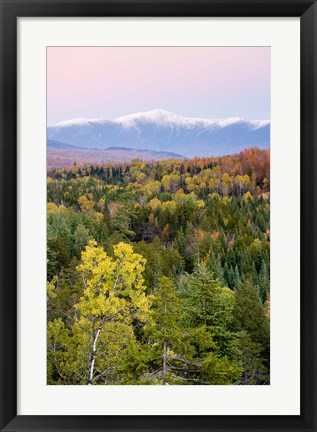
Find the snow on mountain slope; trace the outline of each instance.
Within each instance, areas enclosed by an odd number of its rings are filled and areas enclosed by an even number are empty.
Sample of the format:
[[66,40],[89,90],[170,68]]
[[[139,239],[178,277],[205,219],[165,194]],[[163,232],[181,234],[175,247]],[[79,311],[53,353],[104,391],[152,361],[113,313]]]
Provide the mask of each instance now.
[[104,149],[108,147],[124,147],[134,149],[143,149],[157,151],[167,151],[179,153],[187,157],[222,155],[238,152],[247,147],[252,146],[268,149],[270,141],[270,122],[266,120],[250,121],[237,117],[226,119],[205,119],[184,117],[161,109],[157,109],[148,112],[131,114],[114,120],[100,119],[76,119],[63,122],[47,127],[47,138],[82,148],[89,148]]

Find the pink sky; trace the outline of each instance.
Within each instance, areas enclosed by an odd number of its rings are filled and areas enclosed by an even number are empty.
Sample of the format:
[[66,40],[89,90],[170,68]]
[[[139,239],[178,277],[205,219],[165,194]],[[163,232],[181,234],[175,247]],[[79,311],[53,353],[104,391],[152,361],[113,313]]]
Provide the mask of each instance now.
[[191,117],[222,118],[237,116],[253,119],[270,119],[270,47],[48,47],[47,52],[47,108],[48,126],[61,121],[80,117],[87,118],[104,118],[113,119],[127,114],[160,108],[182,115]]

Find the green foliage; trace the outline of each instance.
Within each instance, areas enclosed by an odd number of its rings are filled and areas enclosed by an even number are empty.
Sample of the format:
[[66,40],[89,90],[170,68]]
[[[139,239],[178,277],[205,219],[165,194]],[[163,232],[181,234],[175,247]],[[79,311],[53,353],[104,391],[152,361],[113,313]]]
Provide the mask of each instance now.
[[[77,269],[82,278],[83,286],[83,291],[78,303],[74,305],[73,324],[67,340],[64,325],[60,318],[49,323],[48,338],[56,348],[52,359],[57,371],[61,369],[61,362],[65,361],[65,366],[57,381],[68,379],[70,373],[72,380],[76,379],[83,383],[93,384],[99,381],[106,382],[114,377],[113,366],[127,346],[134,342],[135,337],[133,327],[134,322],[146,322],[149,305],[149,298],[145,295],[142,274],[144,268],[145,260],[139,255],[134,253],[131,245],[120,243],[114,247],[114,259],[108,256],[104,250],[96,245],[96,241],[90,241],[83,252],[81,262]],[[73,368],[74,361],[77,366]]]
[[218,280],[214,279],[213,275],[207,268],[205,264],[199,263],[192,274],[187,276],[181,282],[183,294],[186,300],[185,306],[185,314],[188,325],[193,328],[199,328],[203,326],[209,331],[215,344],[213,351],[219,357],[227,357],[228,359],[238,363],[240,353],[238,347],[238,342],[237,335],[232,329],[234,316],[233,312],[235,305],[235,293],[231,290],[222,286]]
[[244,368],[244,374],[243,383],[248,384],[254,383],[259,384],[267,383],[269,380],[269,373],[270,333],[269,322],[266,315],[265,307],[261,302],[258,290],[252,284],[248,277],[244,283],[239,285],[236,291],[236,300],[233,311],[234,321],[234,328],[240,332],[240,351],[241,349]]
[[269,200],[269,151],[250,148],[237,155],[209,158],[147,162],[138,159],[122,164],[106,164],[102,166],[76,165],[69,169],[61,169],[48,173],[47,194],[47,234],[48,384],[174,384],[189,385],[212,384],[269,384],[270,205]]
[[265,309],[259,297],[259,293],[248,277],[245,282],[240,284],[235,293],[236,300],[233,311],[235,328],[239,331],[243,330],[249,333],[252,340],[258,343],[264,344],[268,341],[269,335],[269,323],[265,315]]

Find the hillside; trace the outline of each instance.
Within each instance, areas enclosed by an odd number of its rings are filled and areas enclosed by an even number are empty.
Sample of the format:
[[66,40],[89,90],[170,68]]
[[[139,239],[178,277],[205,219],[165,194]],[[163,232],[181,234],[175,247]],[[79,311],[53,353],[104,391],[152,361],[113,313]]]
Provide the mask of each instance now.
[[48,140],[47,157],[47,169],[69,167],[75,164],[80,165],[86,164],[93,165],[98,165],[111,162],[128,162],[134,159],[141,159],[145,161],[157,161],[167,159],[183,159],[184,157],[180,154],[169,152],[158,152],[149,150],[121,148],[112,147],[104,150],[92,149],[80,149],[64,143],[59,143],[54,141],[55,145],[53,148],[50,145],[51,140]]
[[136,159],[131,162],[109,163],[96,166],[79,166],[49,171],[47,179],[47,279],[48,283],[47,384],[55,385],[268,385],[270,381],[270,151],[251,148],[237,154],[223,157],[167,160],[147,162]]

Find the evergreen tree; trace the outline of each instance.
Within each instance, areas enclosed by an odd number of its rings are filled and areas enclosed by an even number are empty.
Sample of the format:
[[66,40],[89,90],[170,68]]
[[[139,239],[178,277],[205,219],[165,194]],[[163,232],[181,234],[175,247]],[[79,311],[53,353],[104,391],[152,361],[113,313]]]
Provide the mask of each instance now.
[[167,376],[171,369],[168,359],[171,355],[171,352],[176,353],[183,350],[181,323],[181,300],[176,294],[173,282],[168,278],[164,276],[159,279],[159,283],[156,291],[155,292],[155,299],[153,303],[153,317],[155,325],[152,335],[153,340],[156,348],[155,351],[158,351],[161,365],[156,374],[156,376],[161,375],[161,381],[164,386],[167,381]]
[[234,363],[238,368],[239,364],[239,355],[238,342],[236,333],[232,331],[233,317],[233,311],[235,300],[235,293],[231,290],[221,286],[219,280],[215,280],[212,274],[203,263],[199,263],[196,267],[192,275],[190,275],[183,281],[185,297],[185,314],[188,326],[195,329],[203,328],[211,335],[214,343],[212,351],[218,358],[225,357]]
[[259,297],[258,291],[252,283],[248,276],[245,281],[239,285],[236,291],[236,301],[233,309],[234,323],[234,329],[240,333],[240,349],[242,353],[242,359],[244,367],[244,378],[243,383],[248,384],[256,383],[259,384],[268,383],[270,356],[270,349],[269,345],[270,339],[270,333],[269,322],[266,316],[266,310]]

